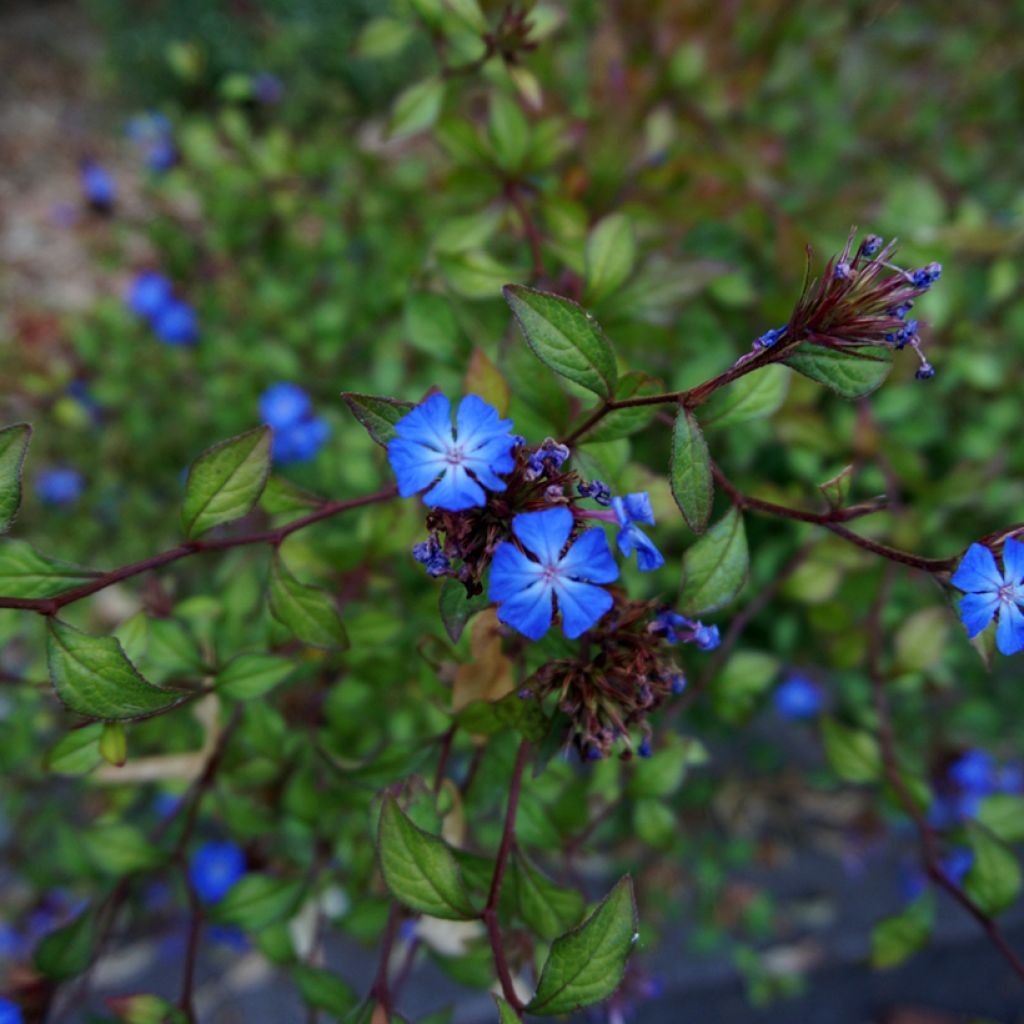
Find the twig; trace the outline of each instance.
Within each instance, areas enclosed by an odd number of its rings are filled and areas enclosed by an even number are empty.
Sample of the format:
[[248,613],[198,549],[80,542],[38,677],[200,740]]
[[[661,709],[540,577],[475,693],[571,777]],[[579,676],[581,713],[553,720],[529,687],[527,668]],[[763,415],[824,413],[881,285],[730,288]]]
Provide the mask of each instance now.
[[388,976],[389,963],[402,913],[401,906],[396,899],[391,905],[379,954],[376,974],[370,990],[370,995],[377,1000],[385,1018],[389,1020],[392,1012],[392,995],[389,987]]
[[189,541],[143,560],[98,575],[90,581],[51,597],[43,598],[21,598],[0,596],[0,607],[34,611],[47,616],[56,615],[64,606],[80,600],[121,581],[196,554],[256,544],[280,545],[289,535],[305,527],[329,518],[344,511],[392,499],[397,495],[397,489],[393,486],[373,494],[348,500],[324,502],[321,506],[306,515],[274,529],[259,531],[228,537]]
[[900,769],[882,666],[883,635],[881,615],[891,583],[892,567],[886,567],[882,583],[868,617],[868,665],[879,728],[879,739],[885,775],[904,811],[912,821],[918,834],[923,864],[930,879],[948,894],[975,919],[1018,976],[1024,981],[1024,965],[1009,944],[996,921],[965,892],[947,872],[942,864],[939,837],[915,801]]
[[501,842],[498,852],[487,901],[481,916],[488,933],[497,973],[505,1000],[520,1016],[524,1005],[517,995],[505,955],[498,920],[498,905],[509,857],[515,842],[515,821],[523,775],[529,750],[529,741],[523,740],[519,747],[510,784],[508,801]]
[[542,280],[546,275],[542,249],[542,237],[539,228],[523,198],[521,186],[516,182],[510,181],[505,184],[504,194],[517,213],[530,248],[532,264],[531,273],[531,278],[534,282]]

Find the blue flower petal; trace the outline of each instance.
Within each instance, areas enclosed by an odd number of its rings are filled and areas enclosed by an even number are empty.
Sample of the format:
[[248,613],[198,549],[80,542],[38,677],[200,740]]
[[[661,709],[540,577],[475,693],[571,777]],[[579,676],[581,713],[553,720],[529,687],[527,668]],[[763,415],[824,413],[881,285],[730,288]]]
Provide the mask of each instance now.
[[393,438],[388,444],[388,458],[397,479],[400,496],[405,497],[412,496],[428,486],[447,468],[448,464],[443,455],[418,443],[399,438]]
[[552,590],[551,585],[538,581],[531,586],[521,591],[500,605],[497,610],[498,619],[533,640],[538,640],[545,635],[550,627],[552,619]]
[[634,527],[638,569],[643,572],[658,570],[665,562],[665,558],[650,539],[640,530]]
[[490,490],[498,491],[505,490],[507,485],[497,474],[511,472],[515,465],[511,450],[515,443],[512,437],[506,434],[493,438],[464,456],[463,465],[474,473],[480,482]]
[[496,436],[507,435],[513,426],[513,421],[501,419],[496,409],[477,395],[467,395],[461,400],[456,417],[457,441],[465,452],[487,442]]
[[968,636],[972,639],[985,629],[992,620],[999,605],[999,599],[995,594],[983,593],[971,593],[965,595],[961,601],[960,608],[961,619],[968,632]]
[[1009,656],[1024,650],[1024,615],[1016,604],[1005,602],[1000,609],[999,620],[996,637],[998,648],[1003,655]]
[[1024,585],[1024,544],[1012,538],[1005,540],[1003,551],[1004,573],[1005,581],[1011,583],[1019,589]]
[[954,586],[965,592],[982,592],[998,590],[1003,584],[1003,579],[990,549],[974,542],[968,549],[951,581]]
[[512,528],[515,535],[529,551],[536,555],[543,565],[556,565],[572,529],[573,516],[569,509],[563,506],[540,511],[517,514],[513,519]]
[[613,498],[613,506],[620,521],[624,526],[627,521],[644,523],[648,525],[655,525],[655,520],[648,492],[637,492],[627,495],[623,498]]
[[514,545],[508,542],[501,542],[495,551],[491,566],[488,595],[490,600],[497,602],[509,600],[516,594],[537,582],[543,575],[543,567],[531,560]]
[[572,579],[597,583],[610,583],[619,577],[619,568],[609,548],[607,538],[603,530],[595,528],[586,530],[576,541],[559,564],[560,571],[564,576]]
[[557,581],[555,588],[562,617],[563,630],[567,638],[575,639],[597,622],[612,607],[613,599],[607,591],[591,584],[563,578]]
[[395,430],[399,437],[415,442],[438,451],[444,451],[453,446],[453,434],[451,422],[451,407],[448,398],[442,394],[434,394],[395,423]]
[[461,511],[486,504],[486,495],[482,487],[470,477],[462,465],[449,465],[447,470],[435,486],[424,495],[423,500],[428,506],[441,508],[450,511]]

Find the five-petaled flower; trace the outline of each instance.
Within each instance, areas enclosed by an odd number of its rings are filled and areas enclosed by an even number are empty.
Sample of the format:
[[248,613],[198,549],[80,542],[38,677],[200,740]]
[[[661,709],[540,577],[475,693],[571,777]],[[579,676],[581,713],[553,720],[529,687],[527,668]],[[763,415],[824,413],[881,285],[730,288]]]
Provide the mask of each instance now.
[[1024,544],[1008,537],[1002,551],[1004,568],[1001,572],[991,550],[986,546],[976,543],[970,546],[951,580],[952,584],[965,593],[960,606],[961,619],[971,639],[982,632],[998,614],[996,638],[998,649],[1005,655],[1013,655],[1024,648]]
[[499,474],[511,473],[515,464],[511,452],[518,440],[509,433],[513,421],[501,419],[494,408],[478,396],[468,395],[462,399],[457,412],[455,430],[452,429],[450,401],[445,395],[434,394],[395,423],[396,436],[388,443],[388,457],[397,479],[401,497],[408,497],[434,484],[422,498],[427,505],[451,511],[462,511],[487,504],[485,490],[502,491],[507,486]]
[[510,541],[502,542],[496,549],[491,568],[489,598],[499,604],[497,615],[500,620],[533,640],[541,639],[551,626],[555,598],[561,614],[563,631],[568,638],[576,639],[609,611],[613,603],[611,595],[599,585],[618,579],[619,571],[602,530],[595,528],[585,530],[563,555],[573,527],[574,517],[568,508],[562,506],[518,515],[512,520],[512,531],[526,553]]
[[654,526],[655,521],[648,492],[639,492],[620,497],[612,497],[611,503],[620,527],[617,537],[617,544],[621,552],[628,557],[636,550],[638,566],[641,571],[652,571],[661,567],[666,560],[654,544],[636,524],[641,523]]

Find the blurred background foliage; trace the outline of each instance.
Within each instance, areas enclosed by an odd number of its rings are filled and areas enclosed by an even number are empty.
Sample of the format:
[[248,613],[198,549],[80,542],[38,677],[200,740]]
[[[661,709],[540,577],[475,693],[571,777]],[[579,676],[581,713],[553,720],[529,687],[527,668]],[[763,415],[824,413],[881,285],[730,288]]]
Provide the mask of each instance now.
[[[28,289],[2,317],[0,420],[34,423],[26,502],[12,536],[54,556],[106,569],[176,543],[183,468],[210,443],[258,425],[260,393],[282,379],[305,387],[331,435],[315,458],[274,472],[327,498],[357,497],[390,479],[382,455],[339,400],[341,390],[419,399],[431,385],[453,395],[499,368],[518,430],[535,442],[562,434],[584,400],[562,390],[524,347],[499,293],[503,283],[530,280],[533,258],[517,205],[527,206],[540,231],[545,287],[576,295],[606,327],[625,365],[683,389],[724,369],[764,331],[786,321],[803,277],[807,244],[819,269],[855,225],[901,240],[901,265],[944,264],[943,281],[919,304],[936,379],[919,384],[907,359],[869,402],[851,405],[797,376],[775,415],[708,432],[714,457],[743,489],[785,504],[812,506],[819,484],[853,461],[855,501],[886,492],[897,504],[862,529],[922,555],[951,556],[982,535],[1018,520],[1024,507],[1024,446],[1020,445],[1024,214],[1019,83],[1024,7],[1018,2],[809,4],[570,0],[536,5],[530,32],[507,36],[508,61],[482,41],[478,13],[499,37],[506,4],[333,0],[90,0],[86,7],[105,48],[101,67],[112,131],[54,162],[95,155],[117,179],[119,198],[109,217],[79,207],[71,224],[103,286],[88,310],[54,311]],[[585,861],[587,877],[637,870],[645,930],[687,922],[693,951],[731,951],[758,999],[795,986],[747,952],[788,934],[770,889],[737,889],[733,875],[794,840],[778,794],[831,793],[844,784],[820,758],[809,725],[778,722],[770,692],[795,667],[817,680],[840,720],[872,728],[862,623],[881,576],[871,557],[802,525],[747,516],[752,578],[722,627],[802,549],[804,561],[752,623],[701,699],[674,726],[712,749],[692,775],[671,726],[659,739],[662,782],[639,787],[599,826],[602,854]],[[372,891],[373,853],[365,816],[374,788],[418,770],[412,750],[447,726],[448,689],[419,651],[436,634],[436,589],[407,554],[423,528],[412,502],[367,509],[292,537],[284,550],[295,571],[339,593],[352,648],[343,654],[302,654],[291,686],[245,706],[239,738],[201,828],[245,844],[250,863],[310,867],[323,853],[353,903],[337,926],[362,940],[381,929],[387,901]],[[978,745],[1005,762],[1019,757],[1024,704],[1012,661],[987,674],[936,586],[910,574],[899,577],[883,616],[900,660],[892,691],[901,746],[920,780],[938,788],[949,760]],[[19,926],[51,889],[95,890],[111,867],[76,840],[105,821],[150,821],[153,793],[49,776],[41,767],[71,721],[42,688],[5,691],[0,740],[9,881],[6,909]],[[241,651],[288,643],[260,606],[268,554],[247,550],[194,560],[76,608],[71,620],[100,632],[149,613],[148,679],[214,669]],[[586,771],[555,761],[527,792],[521,841],[549,860],[626,781],[617,761]],[[669,431],[655,424],[631,439],[586,446],[614,486],[652,491],[660,549],[676,561],[691,541],[664,483]],[[195,346],[163,345],[123,299],[136,272],[164,272],[199,318]],[[501,735],[490,744],[464,810],[478,846],[493,844],[513,740]],[[131,757],[195,749],[202,730],[187,710],[128,728]],[[897,816],[870,791],[835,825],[843,857],[880,845]],[[39,622],[0,611],[5,674],[45,679]],[[117,127],[144,109],[169,117],[178,161],[154,173]],[[587,293],[586,242],[598,222],[620,214],[622,274]],[[32,479],[44,466],[73,466],[85,480],[79,500],[57,507],[32,494]],[[487,956],[444,964],[465,983],[491,983]],[[628,578],[634,594],[671,595],[674,578]],[[788,762],[792,744],[807,749],[800,773]],[[352,765],[390,744],[375,768]],[[469,763],[474,746],[460,739],[456,759]]]

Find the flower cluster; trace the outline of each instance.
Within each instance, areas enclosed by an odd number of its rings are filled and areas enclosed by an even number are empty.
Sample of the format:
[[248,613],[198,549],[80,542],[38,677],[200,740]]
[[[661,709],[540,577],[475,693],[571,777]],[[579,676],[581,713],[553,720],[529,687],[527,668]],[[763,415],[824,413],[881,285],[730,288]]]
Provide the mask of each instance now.
[[853,349],[886,344],[898,350],[910,345],[921,361],[915,377],[925,380],[935,375],[935,370],[924,356],[918,332],[919,321],[906,319],[916,300],[940,278],[942,266],[934,262],[915,270],[906,270],[891,263],[896,243],[885,244],[878,235],[867,235],[855,249],[855,233],[851,232],[843,251],[831,260],[821,278],[807,284],[787,324],[764,333],[753,342],[752,350],[740,359],[740,364],[767,350],[782,346],[788,349],[805,342],[831,348]]
[[1005,540],[1002,551],[1003,569],[999,569],[992,551],[986,546],[976,543],[970,546],[951,580],[953,586],[964,592],[960,607],[961,619],[968,632],[969,637],[973,639],[997,619],[996,644],[1001,653],[1008,656],[1024,650],[1024,543],[1011,538]]
[[[615,524],[617,548],[628,558],[635,550],[641,571],[659,569],[665,559],[637,524],[652,526],[655,521],[648,496],[642,492],[614,498],[602,481],[584,481],[568,467],[570,448],[550,438],[533,448],[511,431],[513,424],[478,396],[468,395],[459,404],[453,428],[451,402],[442,394],[433,395],[394,424],[396,436],[388,443],[388,455],[403,497],[423,492],[423,501],[433,510],[427,515],[428,539],[415,546],[413,554],[431,576],[450,576],[460,580],[472,595],[483,591],[483,574],[490,568],[489,598],[498,604],[498,619],[531,639],[540,639],[550,628],[557,610],[565,634],[574,640],[610,609],[613,601],[605,587],[619,576],[604,530],[585,526],[588,520]],[[586,498],[608,508],[585,508]]]
[[174,142],[173,131],[170,121],[163,113],[149,112],[132,118],[127,125],[126,133],[130,141],[141,150],[146,167],[156,173],[164,173],[176,164],[178,157],[178,152]]
[[183,346],[195,343],[199,336],[198,320],[193,308],[175,295],[173,284],[165,275],[155,271],[142,271],[135,276],[127,292],[126,303],[132,312],[147,321],[157,338],[168,346]]
[[272,456],[280,465],[311,460],[319,451],[330,435],[329,424],[313,412],[310,396],[300,387],[290,382],[277,382],[266,389],[260,397],[259,408],[262,421],[274,430]]

